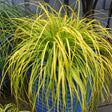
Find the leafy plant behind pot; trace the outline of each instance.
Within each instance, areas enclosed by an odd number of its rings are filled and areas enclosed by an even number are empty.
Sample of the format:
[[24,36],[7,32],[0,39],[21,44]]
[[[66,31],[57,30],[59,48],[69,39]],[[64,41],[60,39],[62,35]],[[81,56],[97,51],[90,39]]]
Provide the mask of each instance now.
[[[9,4],[8,0],[4,1],[0,1],[0,85],[3,81],[4,79],[6,83],[7,80],[9,79],[5,78],[4,76],[2,81],[2,73],[3,67],[6,61],[6,59],[11,51],[13,47],[18,42],[15,42],[14,37],[14,33],[17,27],[16,24],[17,26],[16,20],[12,19],[15,18],[17,18],[25,16],[24,13],[24,12],[21,5],[11,6]],[[16,10],[17,7],[21,7],[21,10],[20,11]],[[23,14],[19,12],[22,11],[23,13]],[[0,89],[1,91],[1,87]]]
[[[57,12],[50,7],[52,11],[50,12],[45,9],[45,5],[39,3],[40,8],[44,9],[44,13],[34,19],[30,18],[22,18],[16,19],[18,22],[18,27],[14,35],[16,39],[20,38],[22,41],[16,47],[14,51],[7,60],[8,66],[7,70],[2,72],[4,76],[8,72],[10,72],[11,87],[12,91],[16,98],[24,98],[24,92],[27,92],[26,85],[27,84],[23,82],[26,80],[28,70],[31,68],[31,74],[29,82],[25,81],[28,83],[28,97],[30,98],[32,95],[32,88],[36,79],[39,78],[38,88],[35,99],[33,101],[33,111],[35,106],[36,98],[39,98],[39,93],[41,86],[44,91],[46,88],[46,101],[48,101],[49,90],[52,92],[53,99],[57,102],[57,109],[59,109],[60,95],[60,87],[62,87],[62,91],[63,95],[62,97],[63,101],[63,108],[67,103],[66,95],[67,91],[67,83],[70,90],[71,99],[73,100],[74,94],[78,97],[77,98],[81,105],[82,111],[87,111],[88,107],[87,93],[86,92],[88,88],[88,81],[92,89],[91,102],[91,110],[95,106],[94,102],[96,101],[94,98],[98,98],[97,99],[97,104],[99,100],[100,94],[103,96],[103,90],[105,91],[108,98],[109,92],[109,81],[111,77],[112,73],[112,47],[104,37],[112,38],[111,34],[107,30],[107,29],[101,26],[99,21],[95,20],[89,21],[85,18],[86,19],[80,19],[79,16],[80,11],[79,9],[77,14],[69,7],[72,12],[69,18],[66,13],[63,18],[61,15],[61,11],[63,7]],[[45,80],[46,76],[49,82],[45,89]],[[59,72],[57,77],[56,70]],[[82,97],[80,99],[80,92]],[[77,86],[73,83],[76,82]],[[91,82],[91,76],[93,81]],[[54,92],[56,87],[56,93]],[[78,8],[80,9],[80,4]],[[73,101],[71,100],[71,105]],[[43,63],[46,62],[46,64]]]

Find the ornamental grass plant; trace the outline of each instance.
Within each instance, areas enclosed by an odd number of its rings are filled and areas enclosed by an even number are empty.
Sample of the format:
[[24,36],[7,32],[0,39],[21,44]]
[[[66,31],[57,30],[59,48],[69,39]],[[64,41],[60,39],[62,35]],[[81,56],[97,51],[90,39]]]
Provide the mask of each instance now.
[[[35,108],[36,99],[38,99],[40,95],[40,90],[42,87],[42,91],[46,91],[45,97],[47,102],[49,98],[49,94],[52,94],[52,100],[54,101],[58,112],[59,108],[59,104],[62,103],[63,112],[67,105],[67,87],[70,91],[71,103],[71,110],[73,110],[72,106],[74,95],[76,95],[77,99],[81,106],[83,112],[86,111],[92,111],[99,101],[100,95],[103,99],[104,97],[103,93],[106,92],[106,97],[108,100],[110,92],[109,89],[110,80],[112,77],[112,46],[106,39],[106,37],[112,39],[112,35],[108,31],[108,29],[103,27],[98,20],[92,19],[94,20],[88,20],[87,18],[83,18],[79,17],[80,9],[80,4],[78,0],[78,12],[74,12],[71,7],[67,6],[62,6],[58,12],[51,7],[47,4],[45,4],[38,2],[38,8],[42,8],[42,12],[39,16],[38,14],[33,17],[29,18],[12,18],[17,21],[17,28],[14,34],[14,40],[20,40],[19,44],[16,44],[13,52],[9,55],[2,74],[5,76],[8,72],[11,82],[11,88],[12,94],[14,94],[16,99],[24,99],[24,95],[26,94],[28,98],[32,105],[32,112]],[[36,94],[32,96],[32,88],[36,83],[37,77],[39,81],[37,91],[35,87]],[[68,7],[71,11],[69,18],[66,12],[62,17],[62,11],[64,7]],[[89,87],[91,87],[92,91],[90,104],[88,104],[88,94],[87,92]],[[30,68],[31,70],[30,78],[28,81],[28,72]],[[60,92],[62,89],[62,102],[61,99]],[[46,6],[50,8],[51,12],[46,9]],[[28,86],[26,89],[26,85]]]

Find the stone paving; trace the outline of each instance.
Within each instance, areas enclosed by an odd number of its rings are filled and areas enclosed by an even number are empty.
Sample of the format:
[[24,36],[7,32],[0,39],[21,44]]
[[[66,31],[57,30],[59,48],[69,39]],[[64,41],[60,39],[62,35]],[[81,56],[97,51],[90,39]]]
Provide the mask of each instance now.
[[109,106],[105,106],[98,108],[98,111],[96,112],[112,112],[112,105],[107,105]]

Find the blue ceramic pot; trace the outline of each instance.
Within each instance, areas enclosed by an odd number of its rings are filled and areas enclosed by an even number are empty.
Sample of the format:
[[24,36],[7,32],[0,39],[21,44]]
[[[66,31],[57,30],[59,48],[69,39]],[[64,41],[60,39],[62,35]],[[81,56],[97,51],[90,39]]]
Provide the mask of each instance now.
[[[48,100],[48,104],[47,106],[47,101],[45,100],[46,90],[45,88],[44,92],[43,90],[43,97],[42,94],[42,88],[41,86],[39,93],[39,98],[37,98],[36,103],[36,111],[39,112],[49,112],[47,111],[52,112],[57,112],[57,103],[53,100],[52,99],[52,95],[50,91],[49,92]],[[62,94],[62,88],[60,88],[60,94],[61,98],[60,96],[61,103],[59,105],[59,112],[65,111],[68,112],[82,112],[81,106],[77,99],[76,95],[74,95],[73,99],[73,103],[72,107],[73,106],[71,110],[71,99],[69,87],[68,86],[67,96],[67,100],[68,104],[67,104],[66,108],[63,108],[63,103],[62,96],[63,92]],[[39,79],[38,77],[37,79],[34,83],[34,87],[33,85],[32,90],[33,97],[35,97],[37,92]],[[88,97],[88,105],[90,102],[91,94],[92,90],[89,85],[89,88],[87,92],[89,94]],[[28,71],[28,76],[30,79],[31,70],[30,68]],[[46,76],[45,87],[46,89],[47,80],[47,78]],[[75,81],[74,82],[76,87],[78,86],[76,84]],[[58,76],[58,71],[57,74]],[[56,88],[55,91],[56,93]],[[80,97],[81,99],[81,94]]]

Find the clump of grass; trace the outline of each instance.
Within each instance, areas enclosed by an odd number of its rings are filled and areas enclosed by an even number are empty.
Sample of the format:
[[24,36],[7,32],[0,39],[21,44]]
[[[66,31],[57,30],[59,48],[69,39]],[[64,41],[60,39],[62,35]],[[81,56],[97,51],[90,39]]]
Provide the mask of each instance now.
[[[20,43],[16,45],[14,51],[9,57],[7,61],[8,67],[6,71],[3,71],[4,77],[8,71],[11,82],[11,89],[16,98],[24,98],[24,93],[27,93],[29,99],[32,95],[32,88],[36,82],[37,78],[39,79],[37,92],[34,97],[32,110],[34,110],[35,106],[36,99],[39,98],[39,93],[41,86],[44,92],[46,89],[46,102],[49,98],[49,91],[51,91],[53,102],[54,100],[59,111],[59,103],[61,102],[60,89],[61,87],[62,89],[63,110],[67,103],[67,87],[69,87],[71,99],[71,105],[73,102],[74,93],[77,97],[77,98],[81,105],[82,111],[88,111],[88,96],[87,92],[89,85],[92,89],[91,102],[91,110],[96,105],[94,103],[97,97],[97,104],[101,94],[103,98],[103,90],[106,92],[107,98],[109,94],[109,83],[112,73],[112,46],[104,37],[112,38],[111,34],[109,33],[107,29],[100,25],[99,21],[94,19],[94,20],[89,21],[85,18],[80,18],[79,16],[80,10],[80,6],[77,14],[69,7],[72,13],[69,18],[66,13],[62,18],[61,13],[63,6],[60,8],[59,12],[57,12],[49,6],[47,6],[51,9],[51,13],[45,8],[45,4],[39,3],[40,8],[44,11],[41,15],[37,16],[35,19],[31,18],[14,18],[14,20],[18,21],[17,28],[14,34],[15,39],[21,39]],[[32,69],[31,72],[30,80],[26,81],[27,73],[30,68]],[[25,88],[26,84],[28,84],[28,90]],[[47,77],[47,83],[45,89],[45,83]],[[76,82],[77,86],[73,83]],[[58,74],[55,72],[58,71]],[[27,83],[24,83],[25,80]],[[43,63],[46,62],[46,64]],[[72,110],[72,104],[71,107]],[[55,91],[56,88],[56,93]]]
[[7,111],[10,112],[8,111],[12,112],[10,111],[16,112],[16,110],[17,110],[15,105],[10,103],[11,104],[8,104],[4,106],[3,107],[0,103],[0,110],[1,112],[5,112]]
[[0,112],[31,112],[29,111],[24,111],[26,110],[22,111],[18,111],[18,109],[16,105],[14,104],[10,103],[5,105],[4,106],[0,104]]

